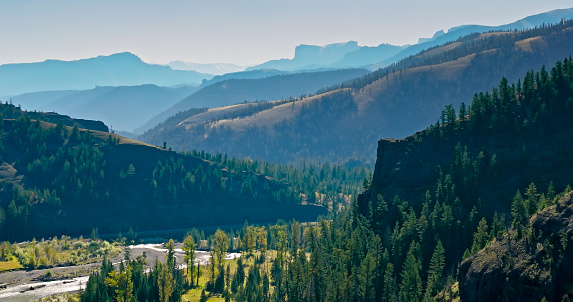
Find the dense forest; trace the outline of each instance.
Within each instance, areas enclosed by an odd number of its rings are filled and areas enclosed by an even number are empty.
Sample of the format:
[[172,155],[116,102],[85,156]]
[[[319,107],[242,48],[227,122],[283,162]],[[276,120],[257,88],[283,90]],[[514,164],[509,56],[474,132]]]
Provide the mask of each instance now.
[[[168,150],[167,146],[157,147],[145,145],[108,133],[65,126],[61,121],[56,124],[45,123],[41,114],[24,112],[10,104],[2,104],[0,144],[0,157],[3,163],[0,167],[0,233],[3,240],[28,239],[34,236],[73,235],[88,234],[95,227],[103,234],[125,232],[130,226],[138,230],[187,228],[209,225],[241,224],[246,220],[264,222],[274,221],[278,218],[312,220],[319,214],[326,215],[329,210],[348,204],[348,200],[363,186],[363,180],[370,176],[368,168],[337,165],[319,165],[283,166],[257,161],[229,158],[224,154],[211,155],[196,151],[180,154]],[[220,215],[209,215],[215,208]],[[225,215],[231,211],[237,215]],[[325,198],[326,194],[336,198]]]
[[[563,223],[563,217],[569,217],[572,206],[570,163],[573,107],[573,59],[565,58],[548,71],[528,72],[523,79],[512,85],[503,77],[499,85],[489,92],[476,94],[470,105],[461,105],[459,112],[447,105],[436,124],[401,141],[381,141],[372,184],[364,183],[368,188],[348,209],[336,212],[332,220],[320,220],[315,224],[279,223],[268,228],[246,225],[235,233],[218,232],[207,241],[214,255],[230,249],[242,251],[244,256],[237,260],[232,275],[217,256],[207,268],[210,280],[203,289],[202,302],[207,291],[233,301],[438,301],[480,300],[475,284],[490,298],[511,301],[559,301],[567,296],[568,288],[561,283],[571,279],[571,273],[558,267],[573,253],[570,222]],[[172,281],[169,293],[172,301],[178,300],[184,291],[181,286],[193,287],[194,266],[191,271],[173,269],[167,278]],[[397,163],[410,174],[427,174],[409,182],[411,190],[401,188],[400,179],[389,179]],[[87,290],[83,298],[118,295],[100,275],[94,275],[92,283],[99,279],[99,296]],[[162,286],[160,265],[146,276],[153,286]],[[491,286],[474,274],[486,266],[489,280],[497,282]],[[135,293],[138,275],[124,268]],[[205,237],[196,231],[184,240],[194,242],[203,241]],[[161,293],[150,293],[147,300],[168,301]],[[256,258],[246,274],[244,264],[251,257]],[[388,194],[412,191],[407,197]],[[498,182],[506,189],[492,191]],[[403,145],[405,149],[391,148],[391,144]],[[267,265],[265,254],[271,258],[271,266]],[[508,244],[514,244],[518,250],[508,249]],[[463,274],[457,275],[462,262]],[[522,275],[516,274],[513,269],[523,271]],[[418,187],[417,183],[431,181]],[[413,171],[410,162],[416,163]]]
[[382,137],[401,138],[423,129],[436,121],[445,105],[451,104],[456,110],[463,101],[468,102],[476,92],[487,90],[498,83],[502,76],[514,83],[528,71],[551,65],[571,54],[572,29],[573,21],[565,21],[558,24],[524,31],[498,32],[467,36],[455,41],[419,54],[391,66],[329,89],[322,90],[323,94],[311,98],[295,99],[291,102],[270,108],[264,108],[245,117],[232,117],[218,116],[215,121],[208,120],[192,124],[177,124],[166,127],[156,127],[138,139],[153,144],[160,144],[165,141],[175,150],[203,149],[210,153],[227,152],[230,156],[260,158],[269,161],[287,163],[303,158],[313,162],[345,161],[351,158],[368,162],[376,148],[375,141]]

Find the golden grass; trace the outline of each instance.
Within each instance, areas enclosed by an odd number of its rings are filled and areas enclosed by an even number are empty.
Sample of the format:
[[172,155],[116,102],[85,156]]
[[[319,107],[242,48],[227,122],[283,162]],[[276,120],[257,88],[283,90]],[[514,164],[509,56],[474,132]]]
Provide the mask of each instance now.
[[240,118],[220,120],[213,124],[212,127],[222,128],[223,127],[229,127],[236,131],[244,131],[252,126],[270,126],[281,122],[286,119],[287,120],[296,117],[305,105],[317,101],[321,101],[323,97],[324,97],[350,90],[346,88],[327,92],[322,94],[304,98],[301,100],[285,103],[266,110],[260,111],[255,114]]
[[[377,96],[394,87],[395,87],[394,82],[399,81],[403,78],[414,78],[431,74],[432,77],[437,79],[444,80],[451,79],[457,77],[470,65],[476,54],[472,54],[455,60],[434,65],[421,66],[398,71],[382,77],[362,89],[355,92],[355,101],[358,107],[359,112],[366,112],[370,107],[370,103],[374,102],[374,98],[371,96]],[[390,106],[393,104],[387,104]]]
[[14,260],[8,261],[0,261],[0,273],[5,271],[9,271],[21,269],[25,268],[18,262],[18,261],[13,259]]
[[539,36],[538,37],[534,37],[522,40],[515,42],[516,46],[521,50],[525,52],[533,52],[532,43],[542,43],[544,42],[544,38]]

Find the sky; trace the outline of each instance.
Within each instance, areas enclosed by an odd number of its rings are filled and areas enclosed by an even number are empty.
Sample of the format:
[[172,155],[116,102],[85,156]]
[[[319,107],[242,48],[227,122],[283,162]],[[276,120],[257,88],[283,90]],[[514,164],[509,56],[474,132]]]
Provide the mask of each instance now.
[[556,9],[573,7],[571,0],[480,0],[287,0],[64,0],[0,0],[0,64],[43,61],[47,59],[74,60],[128,51],[137,55],[146,62],[163,64],[176,60],[198,63],[232,63],[240,65],[255,65],[272,59],[293,58],[295,46],[300,44],[323,45],[356,40],[360,46],[374,46],[384,43],[397,45],[414,44],[420,38],[430,37],[437,31],[465,24],[496,25],[507,24],[528,16]]

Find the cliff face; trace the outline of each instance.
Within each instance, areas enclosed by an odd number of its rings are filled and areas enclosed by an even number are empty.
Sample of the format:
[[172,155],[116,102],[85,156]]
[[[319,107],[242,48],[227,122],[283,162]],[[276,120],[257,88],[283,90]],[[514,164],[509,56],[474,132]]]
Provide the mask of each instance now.
[[[412,206],[420,205],[427,190],[434,197],[436,190],[436,184],[440,169],[444,174],[451,173],[456,156],[456,147],[458,143],[462,151],[467,151],[469,158],[477,159],[481,152],[484,156],[479,162],[478,179],[472,194],[477,194],[486,213],[492,217],[494,212],[509,213],[512,199],[518,189],[523,190],[532,182],[544,192],[551,180],[556,187],[563,188],[573,181],[569,167],[573,164],[573,157],[569,156],[573,149],[573,142],[569,139],[571,126],[555,121],[564,127],[557,127],[552,135],[547,137],[528,137],[520,135],[510,136],[497,134],[480,136],[474,135],[468,131],[453,131],[442,137],[436,137],[420,132],[400,140],[383,139],[378,142],[376,165],[370,188],[359,197],[358,201],[361,211],[367,211],[368,201],[376,201],[376,195],[381,194],[388,203],[397,195],[403,200],[408,200]],[[459,194],[468,194],[460,190],[455,191]],[[495,161],[495,165],[490,164]]]
[[438,140],[427,138],[422,141],[419,133],[399,140],[391,139],[380,139],[378,145],[376,162],[371,187],[359,197],[358,201],[361,211],[366,210],[369,200],[375,200],[378,194],[382,195],[386,201],[391,201],[393,197],[397,195],[403,200],[407,200],[415,204],[423,200],[426,190],[434,191],[436,178],[438,174],[438,167],[445,167],[451,164],[457,139],[452,138],[444,140]]
[[544,296],[549,301],[560,301],[565,296],[571,296],[573,292],[573,244],[571,236],[573,229],[573,193],[569,193],[559,203],[544,210],[531,218],[534,234],[529,240],[525,238],[515,239],[513,231],[476,254],[462,262],[459,269],[459,283],[461,301],[541,301]]

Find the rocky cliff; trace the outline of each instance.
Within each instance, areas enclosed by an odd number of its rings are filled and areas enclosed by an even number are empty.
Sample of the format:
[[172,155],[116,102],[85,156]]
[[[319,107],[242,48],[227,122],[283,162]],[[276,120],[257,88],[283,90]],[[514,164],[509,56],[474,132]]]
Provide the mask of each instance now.
[[544,297],[549,301],[561,301],[565,297],[571,297],[573,293],[573,243],[571,238],[573,227],[573,193],[568,193],[559,203],[540,212],[532,217],[533,235],[529,238],[522,236],[518,240],[515,232],[511,231],[498,241],[494,241],[487,247],[478,253],[462,262],[459,269],[459,288],[462,301],[541,301]]

